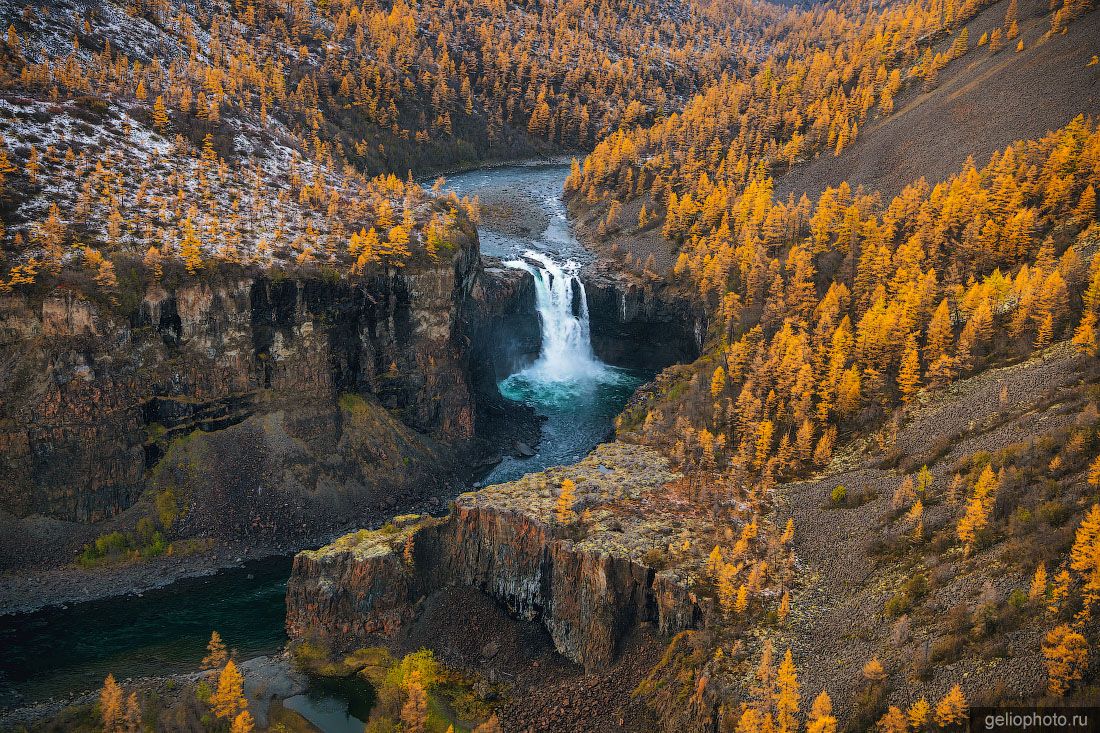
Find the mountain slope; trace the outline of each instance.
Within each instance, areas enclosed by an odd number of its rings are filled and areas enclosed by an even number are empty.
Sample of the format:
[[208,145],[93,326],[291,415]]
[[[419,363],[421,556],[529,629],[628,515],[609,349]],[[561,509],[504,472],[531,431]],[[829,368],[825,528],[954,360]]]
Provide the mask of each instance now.
[[[1010,0],[1003,0],[987,7],[967,25],[972,50],[940,71],[938,87],[927,93],[918,85],[896,98],[894,113],[865,125],[857,139],[838,156],[826,155],[796,166],[777,180],[776,196],[807,194],[814,199],[827,187],[835,187],[846,181],[892,198],[906,185],[922,176],[932,183],[941,181],[971,157],[981,165],[994,152],[1019,139],[1032,139],[1063,126],[1079,113],[1100,110],[1100,64],[1089,65],[1100,49],[1094,40],[1100,36],[1100,14],[1090,13],[1070,24],[1065,34],[1048,35],[1050,20],[1045,0],[1024,0],[1019,4],[1020,34],[1026,47],[1017,53],[1013,42],[995,54],[987,46],[975,47],[981,36],[1001,27]],[[957,35],[958,31],[939,45],[945,50]]]

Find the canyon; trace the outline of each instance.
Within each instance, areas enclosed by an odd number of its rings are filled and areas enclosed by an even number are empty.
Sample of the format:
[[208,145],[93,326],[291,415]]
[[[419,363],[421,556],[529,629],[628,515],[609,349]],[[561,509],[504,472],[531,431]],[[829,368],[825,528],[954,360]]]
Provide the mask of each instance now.
[[[356,526],[377,526],[402,511],[438,512],[504,455],[503,476],[574,460],[568,443],[561,451],[552,444],[564,439],[583,453],[609,435],[611,421],[637,382],[606,366],[609,392],[577,395],[581,411],[588,400],[609,404],[585,419],[585,431],[563,436],[547,423],[544,447],[538,443],[542,420],[521,395],[503,396],[501,384],[535,364],[544,350],[545,288],[572,285],[560,308],[586,311],[584,358],[646,373],[697,356],[702,324],[684,296],[587,263],[565,276],[551,260],[520,268],[513,257],[481,253],[479,232],[470,226],[461,242],[437,262],[425,259],[364,282],[337,281],[317,275],[213,272],[194,284],[165,283],[137,290],[131,306],[61,289],[42,297],[0,295],[0,327],[19,381],[5,407],[3,458],[12,478],[0,520],[7,567],[3,607],[10,612],[144,591],[186,576],[242,564],[240,560],[316,546]],[[602,665],[614,658],[622,631],[636,619],[659,619],[657,592],[668,584],[629,558],[602,559],[599,548],[560,551],[558,579],[569,578],[565,568],[593,573],[589,601],[566,613],[560,587],[556,602],[539,590],[513,600],[529,619],[554,604],[564,633],[578,641],[567,657],[584,665]],[[179,551],[133,563],[84,568],[69,564],[81,547],[112,532],[131,532],[151,518]],[[80,670],[37,675],[9,690],[14,699],[35,700],[39,690],[76,691],[97,663],[92,650]],[[52,641],[32,633],[17,644],[16,660],[83,634],[80,605],[47,612],[60,637]],[[584,615],[600,606],[605,572],[616,582],[636,576],[635,598],[601,612],[602,626],[589,628]],[[420,554],[458,561],[457,537],[445,537],[440,523]],[[538,577],[542,543],[551,543],[555,528],[542,524],[542,537],[529,539],[524,567]],[[171,584],[137,603],[147,613],[176,617],[155,599],[173,597]],[[517,538],[503,523],[495,535],[478,524],[483,547]],[[241,591],[261,599],[279,591],[270,579],[252,591],[251,569]],[[423,589],[453,584],[443,568],[415,581]],[[256,652],[271,653],[269,633],[249,632]],[[515,457],[517,440],[535,446],[536,458]],[[491,241],[502,226],[491,219],[478,227]],[[23,639],[19,616],[0,635]],[[255,560],[259,578],[272,577],[266,561]],[[637,457],[640,474],[660,457]],[[488,579],[496,569],[467,569]],[[48,413],[35,413],[35,399],[48,406]]]
[[[325,547],[297,554],[288,586],[288,631],[292,639],[320,641],[335,649],[367,644],[374,635],[391,636],[409,621],[422,599],[450,586],[467,586],[488,594],[517,618],[543,623],[560,654],[590,670],[604,668],[614,661],[620,641],[638,624],[651,623],[668,636],[698,625],[714,611],[711,599],[698,598],[693,591],[707,556],[702,542],[691,542],[694,549],[668,554],[669,545],[710,535],[713,529],[703,513],[673,513],[668,507],[689,508],[686,502],[669,502],[676,492],[668,486],[681,477],[669,468],[667,459],[645,447],[616,442],[603,444],[576,465],[555,468],[457,497],[446,518],[403,516],[378,530],[352,533]],[[579,527],[555,520],[553,491],[567,478],[577,484],[577,505],[586,514]]]
[[[155,512],[156,496],[167,497],[177,521],[163,528],[177,537],[311,537],[387,509],[451,491],[500,450],[482,435],[507,443],[517,406],[501,399],[495,384],[537,357],[540,341],[531,274],[479,257],[477,233],[470,227],[449,257],[404,268],[359,284],[312,278],[224,274],[193,284],[139,288],[131,309],[62,289],[39,297],[0,295],[0,339],[5,345],[5,400],[0,417],[0,463],[7,477],[1,488],[4,565],[57,564],[105,530],[130,527]],[[606,277],[591,283],[593,341],[610,362],[651,364],[689,358],[695,348],[688,329],[667,341],[647,336],[647,324],[668,321],[666,303]]]
[[[321,278],[273,278],[266,275],[213,277],[196,284],[138,289],[132,311],[61,290],[38,299],[11,295],[0,299],[0,324],[7,362],[0,454],[7,478],[2,499],[14,517],[42,516],[76,529],[110,520],[136,507],[143,494],[171,492],[180,520],[177,535],[260,533],[279,530],[317,531],[353,503],[379,504],[427,478],[434,482],[461,468],[454,450],[474,439],[476,406],[470,383],[470,362],[479,344],[461,343],[462,318],[477,317],[480,268],[476,235],[471,228],[446,259],[353,285]],[[19,541],[18,533],[4,532],[6,542]]]

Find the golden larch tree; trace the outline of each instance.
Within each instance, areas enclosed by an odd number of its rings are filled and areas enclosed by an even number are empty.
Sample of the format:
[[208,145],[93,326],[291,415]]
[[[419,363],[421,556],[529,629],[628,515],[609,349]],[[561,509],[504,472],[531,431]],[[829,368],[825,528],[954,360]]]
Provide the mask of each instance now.
[[806,733],[837,733],[838,721],[832,713],[831,699],[823,689],[812,704],[806,727]]
[[167,108],[163,96],[158,95],[153,106],[153,119],[154,127],[160,132],[166,132],[169,122],[169,118]]
[[1085,637],[1066,624],[1061,624],[1048,633],[1041,647],[1048,673],[1048,693],[1059,698],[1066,694],[1074,682],[1081,680],[1087,667],[1088,647]]
[[400,715],[403,733],[424,733],[426,728],[428,715],[427,700],[427,694],[423,685],[421,675],[419,670],[414,669],[411,673],[406,688],[406,700],[401,710]]
[[105,733],[121,733],[123,718],[123,692],[112,674],[108,674],[105,680],[99,696],[100,715]]
[[252,733],[255,726],[254,721],[250,713],[245,709],[235,717],[230,728],[230,733]]
[[180,255],[189,274],[194,275],[203,268],[201,249],[201,242],[196,234],[192,221],[189,216],[184,221],[181,227]]
[[233,661],[229,659],[219,676],[217,688],[210,700],[211,707],[216,717],[232,721],[248,706],[243,694],[243,678]]
[[570,524],[576,520],[576,514],[573,508],[575,500],[575,484],[573,480],[567,478],[562,481],[555,508],[555,518],[561,524]]
[[224,643],[219,633],[215,630],[212,632],[206,648],[207,652],[201,662],[201,669],[216,672],[222,668],[228,660],[228,654]]
[[1081,619],[1088,620],[1091,616],[1092,607],[1100,597],[1100,504],[1094,504],[1084,518],[1076,533],[1070,556],[1070,567],[1082,578],[1082,594],[1084,606],[1081,612]]
[[897,379],[898,387],[904,403],[909,404],[919,389],[920,383],[920,365],[915,336],[911,334],[903,356]]
[[922,730],[928,721],[931,710],[926,698],[921,697],[909,708],[906,714],[910,727],[915,731]]
[[935,706],[934,720],[937,725],[944,728],[949,726],[962,724],[968,717],[968,704],[960,686],[956,683]]
[[136,692],[131,692],[127,700],[123,727],[126,733],[142,733],[142,713],[139,701]]
[[797,677],[797,671],[793,660],[792,651],[788,649],[777,671],[776,690],[776,733],[795,733],[798,728],[798,712],[800,705],[800,687]]
[[1047,591],[1047,572],[1045,567],[1045,563],[1041,562],[1037,565],[1029,591],[1028,598],[1033,602],[1039,602],[1045,598]]
[[907,733],[909,729],[908,721],[904,713],[897,706],[890,706],[887,711],[878,721],[876,726],[878,733]]
[[966,554],[970,554],[975,545],[980,532],[988,525],[989,516],[992,510],[999,481],[990,466],[986,465],[975,484],[963,516],[957,524],[957,536],[964,546]]

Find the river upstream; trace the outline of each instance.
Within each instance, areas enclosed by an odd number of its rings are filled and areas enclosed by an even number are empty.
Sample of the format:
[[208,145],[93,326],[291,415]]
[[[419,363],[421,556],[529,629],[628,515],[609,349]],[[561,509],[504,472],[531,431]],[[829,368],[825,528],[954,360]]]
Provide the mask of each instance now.
[[[0,709],[98,688],[109,671],[121,679],[190,671],[197,667],[212,629],[217,630],[242,659],[275,653],[285,645],[285,592],[291,558],[283,557],[257,561],[207,577],[186,579],[138,597],[132,596],[44,609],[35,613],[0,617]],[[637,386],[653,375],[626,371],[603,364],[593,355],[585,294],[577,273],[591,257],[572,235],[562,199],[562,185],[569,169],[563,165],[519,165],[473,171],[453,177],[445,186],[461,195],[478,196],[484,207],[479,233],[483,253],[500,258],[505,266],[526,270],[535,277],[537,306],[542,332],[542,349],[537,360],[499,385],[502,396],[531,406],[544,420],[537,454],[527,458],[508,456],[481,481],[485,484],[512,480],[526,473],[577,461],[610,434],[613,420]],[[326,733],[363,729],[362,713],[352,714],[339,692],[321,691],[286,702]]]

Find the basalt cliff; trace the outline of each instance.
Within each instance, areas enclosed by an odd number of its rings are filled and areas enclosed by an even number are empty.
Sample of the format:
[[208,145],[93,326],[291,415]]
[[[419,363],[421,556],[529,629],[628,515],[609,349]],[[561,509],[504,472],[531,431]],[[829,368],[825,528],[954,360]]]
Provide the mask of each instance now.
[[[449,254],[359,280],[237,272],[136,287],[111,301],[73,288],[0,296],[0,341],[4,346],[0,388],[8,395],[0,409],[0,496],[5,556],[50,565],[68,562],[83,545],[112,531],[131,531],[147,517],[170,539],[191,537],[256,540],[305,538],[398,512],[423,500],[452,497],[456,486],[498,451],[493,441],[510,444],[516,407],[500,398],[495,383],[538,356],[540,337],[532,276],[480,256],[476,232],[470,225]],[[631,365],[661,365],[693,357],[697,349],[690,326],[679,327],[680,302],[606,277],[587,281],[594,336],[609,361]],[[668,321],[678,327],[657,338],[650,326]]]
[[[712,533],[708,518],[693,504],[678,499],[680,475],[670,469],[666,459],[644,447],[616,442],[603,444],[577,465],[555,468],[458,497],[446,518],[400,517],[379,530],[354,532],[319,550],[302,552],[296,556],[287,595],[287,627],[292,638],[320,641],[333,648],[352,648],[379,636],[392,635],[413,617],[422,598],[448,586],[467,586],[488,594],[517,618],[542,622],[560,654],[592,670],[614,662],[620,642],[636,625],[647,623],[668,635],[706,623],[713,615],[713,601],[694,592],[703,580],[706,555],[698,538]],[[576,485],[575,515],[563,516],[556,511],[557,496],[566,478]]]
[[[0,340],[4,344],[0,386],[6,397],[0,409],[0,498],[6,521],[26,530],[3,533],[13,550],[43,540],[34,534],[46,517],[49,528],[66,527],[85,539],[90,523],[113,528],[116,518],[147,498],[178,536],[294,535],[342,525],[372,507],[383,509],[421,497],[467,470],[479,451],[475,441],[479,411],[475,385],[493,377],[482,365],[507,364],[495,351],[496,329],[526,318],[535,324],[532,289],[521,273],[486,272],[481,266],[476,233],[470,225],[449,254],[355,282],[315,276],[274,277],[269,274],[211,275],[179,285],[138,286],[127,304],[92,298],[74,289],[0,296]],[[55,537],[59,553],[67,545]]]

